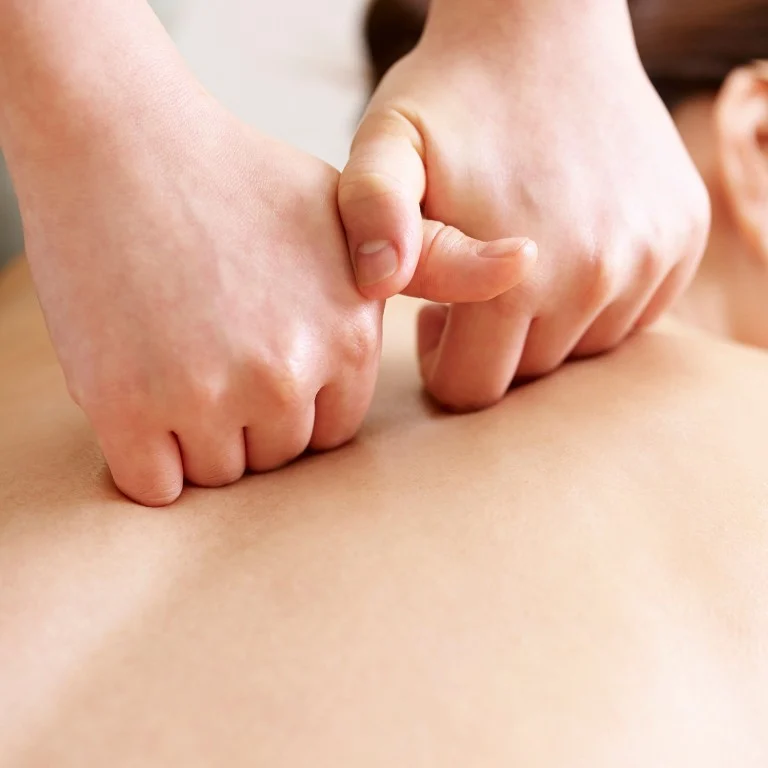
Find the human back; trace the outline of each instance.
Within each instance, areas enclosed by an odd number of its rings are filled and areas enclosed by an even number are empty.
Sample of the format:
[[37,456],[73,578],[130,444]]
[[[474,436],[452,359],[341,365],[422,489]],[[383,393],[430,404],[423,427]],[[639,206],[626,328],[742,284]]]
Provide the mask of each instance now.
[[768,666],[763,643],[768,631],[768,488],[764,481],[764,437],[768,429],[768,355],[673,327],[639,336],[614,355],[568,367],[544,382],[517,390],[495,410],[466,417],[441,416],[420,396],[410,348],[411,307],[395,303],[390,309],[382,379],[368,426],[355,445],[219,491],[187,489],[176,507],[159,512],[136,507],[113,490],[90,432],[67,398],[22,266],[0,283],[0,357],[13,363],[0,378],[0,473],[0,614],[3,618],[0,756],[4,765],[163,764],[208,765],[529,765],[765,764]]

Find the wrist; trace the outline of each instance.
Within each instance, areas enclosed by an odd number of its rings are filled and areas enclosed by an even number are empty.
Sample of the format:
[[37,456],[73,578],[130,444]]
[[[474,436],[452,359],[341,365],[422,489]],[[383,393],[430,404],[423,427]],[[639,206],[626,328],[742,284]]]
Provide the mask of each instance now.
[[100,145],[119,144],[132,133],[163,121],[163,116],[181,108],[197,89],[161,26],[143,0],[121,0],[120,4],[96,0],[39,0],[35,5],[18,0],[0,0],[0,11],[10,12],[0,24],[0,46],[4,50],[0,65],[0,143],[13,170],[21,165],[54,163]]

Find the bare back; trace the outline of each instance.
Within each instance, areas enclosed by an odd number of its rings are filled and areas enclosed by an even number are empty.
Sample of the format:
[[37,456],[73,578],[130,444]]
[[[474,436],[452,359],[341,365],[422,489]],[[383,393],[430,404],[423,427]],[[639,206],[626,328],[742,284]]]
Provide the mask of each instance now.
[[218,491],[187,489],[177,505],[157,511],[130,504],[113,489],[90,431],[67,397],[23,264],[0,276],[0,764],[6,766],[368,766],[489,766],[766,766],[768,756],[768,355],[673,331],[647,333],[611,356],[567,367],[547,380],[513,392],[497,409],[464,418],[437,414],[421,396],[412,351],[412,306],[394,302],[386,320],[387,343],[378,398],[364,431],[354,445]]

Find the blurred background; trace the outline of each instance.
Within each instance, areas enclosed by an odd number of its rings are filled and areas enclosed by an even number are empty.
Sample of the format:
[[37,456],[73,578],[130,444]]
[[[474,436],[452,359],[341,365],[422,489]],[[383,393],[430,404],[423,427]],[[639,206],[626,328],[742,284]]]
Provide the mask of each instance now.
[[[345,163],[351,138],[364,104],[366,83],[361,31],[365,0],[165,0],[152,0],[151,4],[170,31],[181,52],[204,86],[235,114],[264,133],[280,138],[340,168]],[[22,249],[21,231],[11,186],[0,159],[0,266]]]

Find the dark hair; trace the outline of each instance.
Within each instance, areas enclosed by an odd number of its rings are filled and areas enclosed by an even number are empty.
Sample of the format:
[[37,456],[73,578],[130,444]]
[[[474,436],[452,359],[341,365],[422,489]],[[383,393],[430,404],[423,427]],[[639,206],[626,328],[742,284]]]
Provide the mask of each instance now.
[[717,91],[732,70],[760,59],[768,59],[768,0],[629,0],[638,49],[646,71],[666,105],[671,109],[681,101],[697,92]]
[[414,48],[421,37],[426,20],[430,0],[372,0],[368,7],[364,23],[364,33],[367,51],[372,91],[377,86],[390,67]]
[[[667,106],[672,109],[681,101],[695,93],[718,90],[733,69],[759,59],[768,59],[768,0],[629,0],[638,49],[648,75]],[[368,8],[365,23],[365,35],[371,71],[371,82],[374,87],[393,64],[415,47],[422,33],[427,15],[429,0],[373,0]]]

